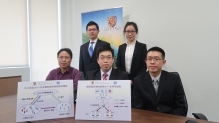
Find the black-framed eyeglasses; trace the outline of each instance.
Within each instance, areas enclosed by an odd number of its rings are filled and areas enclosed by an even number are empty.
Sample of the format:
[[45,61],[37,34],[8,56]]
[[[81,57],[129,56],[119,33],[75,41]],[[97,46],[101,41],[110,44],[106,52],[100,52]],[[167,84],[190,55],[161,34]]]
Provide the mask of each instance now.
[[110,56],[105,56],[107,57],[102,56],[98,58],[102,61],[104,61],[106,59],[108,61],[112,59],[112,57]]
[[87,31],[91,32],[92,31],[97,31],[97,29],[88,29]]
[[71,59],[71,57],[65,56],[59,56],[58,59],[60,60],[64,59],[67,60]]
[[164,59],[156,58],[147,58],[146,60],[150,62],[155,61],[153,62],[158,62]]
[[137,31],[125,31],[126,34],[133,34]]

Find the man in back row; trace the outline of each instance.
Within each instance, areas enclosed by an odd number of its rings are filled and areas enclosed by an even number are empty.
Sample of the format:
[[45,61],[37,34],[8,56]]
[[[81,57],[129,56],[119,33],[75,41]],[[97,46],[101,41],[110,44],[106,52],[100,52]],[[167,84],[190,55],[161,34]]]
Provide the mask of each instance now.
[[100,67],[100,69],[98,69],[90,71],[87,72],[86,75],[85,79],[88,80],[128,80],[128,74],[125,72],[112,68],[112,67],[114,60],[114,53],[113,49],[110,46],[104,45],[100,47],[99,47],[96,53],[97,61]]
[[98,69],[100,68],[97,62],[96,52],[99,47],[103,45],[107,45],[110,46],[110,44],[104,41],[99,40],[98,37],[99,31],[99,27],[97,23],[93,21],[90,21],[86,26],[86,28],[87,34],[90,39],[90,41],[81,45],[80,50],[79,66],[79,70],[82,71],[86,76],[86,72],[92,70]]
[[154,111],[171,114],[183,116],[187,116],[188,107],[184,90],[179,76],[175,74],[162,70],[162,68],[166,63],[164,50],[158,47],[153,47],[147,51],[146,60],[145,60],[148,70],[148,71],[140,75],[133,79],[134,87],[133,91],[134,105],[135,108]]

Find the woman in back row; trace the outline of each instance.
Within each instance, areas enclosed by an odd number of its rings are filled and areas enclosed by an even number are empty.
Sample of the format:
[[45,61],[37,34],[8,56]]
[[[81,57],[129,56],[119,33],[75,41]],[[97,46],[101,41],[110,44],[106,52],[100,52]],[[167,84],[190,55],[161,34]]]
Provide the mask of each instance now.
[[146,44],[138,42],[136,39],[136,38],[138,34],[138,28],[136,23],[132,22],[127,22],[124,28],[124,34],[127,40],[127,42],[119,46],[116,66],[117,64],[117,69],[127,72],[129,76],[129,79],[132,80],[132,79],[146,71],[146,65],[145,61],[147,49]]

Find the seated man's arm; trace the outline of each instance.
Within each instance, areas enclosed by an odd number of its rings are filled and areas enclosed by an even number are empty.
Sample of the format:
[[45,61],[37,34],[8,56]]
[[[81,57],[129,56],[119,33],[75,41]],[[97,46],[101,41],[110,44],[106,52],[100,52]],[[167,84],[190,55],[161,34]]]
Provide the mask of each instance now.
[[85,76],[85,80],[89,80],[89,76],[87,75],[89,75],[89,71],[87,71]]
[[135,108],[143,109],[143,101],[139,86],[138,82],[139,83],[136,79],[133,79],[133,84],[132,99],[133,99],[132,102],[132,106]]
[[53,70],[51,71],[49,71],[51,72],[47,75],[46,80],[54,80],[54,74]]
[[78,80],[82,80],[81,73],[81,72],[77,70],[77,72],[76,70],[73,74],[74,78],[73,76],[74,87],[77,87],[78,85]]
[[128,74],[125,72],[124,71],[124,76],[123,80],[129,80]]
[[175,82],[176,82],[175,90],[174,91],[174,102],[175,106],[173,107],[175,107],[171,112],[171,113],[176,115],[185,116],[187,115],[188,107],[186,98],[185,93],[180,79],[177,75],[177,78]]

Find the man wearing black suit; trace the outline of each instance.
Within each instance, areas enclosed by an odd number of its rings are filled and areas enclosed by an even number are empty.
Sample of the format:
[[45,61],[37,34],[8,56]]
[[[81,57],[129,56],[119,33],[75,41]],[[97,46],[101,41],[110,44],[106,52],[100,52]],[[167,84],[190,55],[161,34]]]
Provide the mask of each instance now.
[[154,111],[171,114],[183,116],[187,115],[188,108],[187,103],[185,99],[185,93],[180,79],[179,76],[175,75],[163,70],[162,69],[166,62],[165,57],[165,53],[162,48],[156,47],[152,47],[152,48],[148,50],[145,62],[146,62],[148,70],[148,72],[146,72],[140,75],[133,79],[134,87],[133,91],[134,105],[135,108]]
[[80,50],[79,66],[79,70],[83,72],[84,74],[85,75],[87,71],[98,69],[100,68],[98,64],[96,58],[97,60],[95,53],[98,48],[103,45],[107,45],[110,46],[110,44],[104,41],[99,40],[98,37],[99,31],[99,27],[97,23],[92,21],[90,21],[86,26],[86,28],[87,34],[90,39],[90,41],[81,45]]
[[114,53],[113,49],[109,46],[104,45],[100,47],[99,47],[96,53],[97,59],[97,61],[100,67],[100,69],[89,71],[86,74],[85,79],[88,80],[128,80],[128,74],[125,72],[112,68],[112,67],[114,60]]

